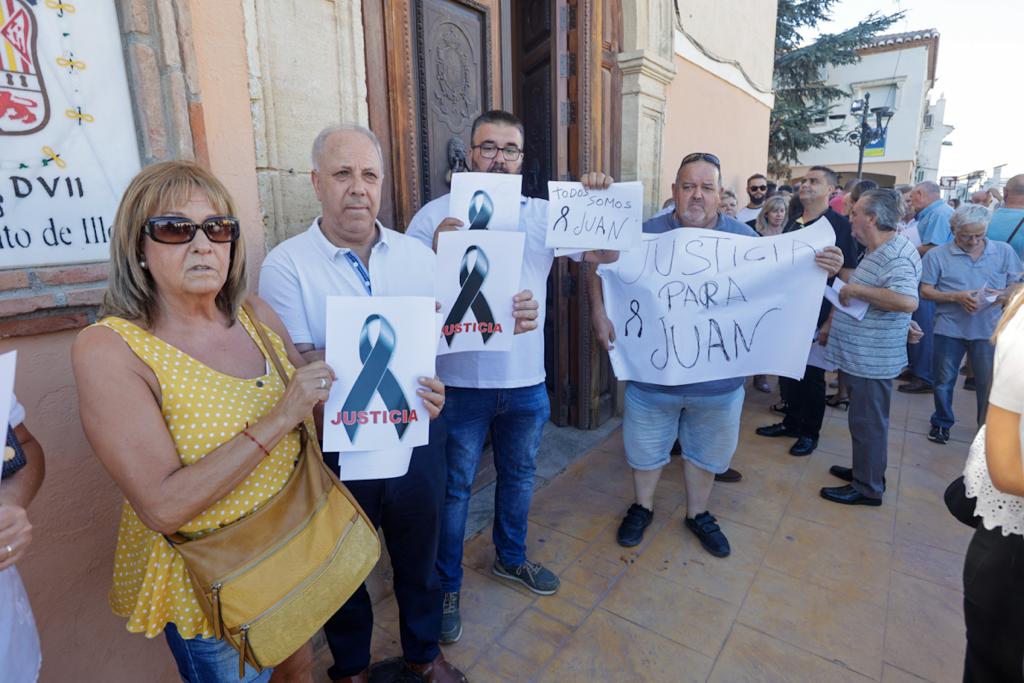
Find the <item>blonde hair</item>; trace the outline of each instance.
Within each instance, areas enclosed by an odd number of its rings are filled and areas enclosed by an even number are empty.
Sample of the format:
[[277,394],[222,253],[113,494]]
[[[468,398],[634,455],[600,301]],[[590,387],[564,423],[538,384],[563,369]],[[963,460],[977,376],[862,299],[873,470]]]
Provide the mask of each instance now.
[[[203,191],[215,211],[223,215],[235,215],[233,199],[222,183],[207,170],[192,162],[169,161],[153,164],[143,169],[130,183],[125,191],[117,211],[112,229],[109,281],[100,311],[102,316],[111,315],[141,322],[147,327],[152,325],[157,309],[155,284],[150,274],[141,265],[143,249],[144,229],[147,219],[186,203],[194,190]],[[234,323],[239,308],[245,297],[246,265],[244,237],[240,234],[238,240],[232,243],[228,276],[216,299],[217,306]]]
[[1010,300],[1003,314],[991,339],[992,343],[996,343],[1001,332],[1007,327],[1009,323],[1024,305],[1024,285],[1018,284],[1015,292],[1010,298]]
[[778,195],[774,195],[766,200],[761,210],[757,215],[755,223],[757,232],[763,235],[768,231],[767,216],[778,204],[786,213],[783,219],[783,224],[779,227],[780,233],[785,227],[788,216],[789,202],[785,197]]

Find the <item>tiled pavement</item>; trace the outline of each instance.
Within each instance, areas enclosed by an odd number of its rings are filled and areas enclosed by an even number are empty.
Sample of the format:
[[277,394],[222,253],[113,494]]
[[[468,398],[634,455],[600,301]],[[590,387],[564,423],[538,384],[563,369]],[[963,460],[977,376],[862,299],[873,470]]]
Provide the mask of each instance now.
[[[958,390],[956,412],[962,420],[947,447],[926,440],[932,397],[894,394],[891,422],[888,488],[883,506],[850,508],[821,500],[818,488],[839,483],[827,473],[830,465],[850,463],[850,444],[845,412],[829,409],[818,451],[809,458],[795,458],[785,453],[792,440],[757,437],[753,428],[776,421],[765,394],[748,393],[735,465],[745,475],[740,483],[715,485],[710,506],[732,544],[733,555],[723,560],[708,555],[682,525],[685,510],[681,468],[677,458],[666,469],[657,494],[655,519],[638,549],[623,549],[613,540],[619,519],[632,500],[631,477],[623,456],[621,433],[618,429],[535,494],[530,521],[529,556],[559,573],[563,583],[557,595],[542,598],[490,575],[493,552],[488,529],[467,541],[462,607],[465,630],[461,642],[445,648],[446,656],[477,682],[676,681],[886,681],[960,681],[964,648],[960,574],[971,531],[950,517],[940,498],[947,483],[961,472],[974,424],[973,394]],[[373,659],[400,654],[394,596],[377,604]]]

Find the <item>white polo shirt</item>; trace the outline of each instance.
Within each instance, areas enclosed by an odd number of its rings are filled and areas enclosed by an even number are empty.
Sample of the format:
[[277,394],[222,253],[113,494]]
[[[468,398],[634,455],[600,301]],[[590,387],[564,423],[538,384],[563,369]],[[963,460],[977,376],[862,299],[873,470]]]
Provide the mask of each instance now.
[[[259,294],[279,314],[294,344],[312,344],[317,350],[325,347],[326,297],[331,295],[366,296],[367,292],[361,276],[346,255],[352,250],[333,245],[323,234],[317,217],[308,230],[281,243],[269,252],[260,269]],[[378,221],[379,239],[371,250],[368,272],[373,296],[425,296],[434,298],[434,253],[415,240],[382,226]]]
[[[308,230],[279,244],[267,256],[260,269],[259,293],[280,316],[293,342],[297,344],[311,344],[317,349],[325,348],[326,297],[331,295],[368,296],[362,274],[352,265],[347,254],[352,250],[335,246],[322,234],[317,217]],[[376,296],[426,296],[434,298],[434,253],[415,240],[384,227],[378,221],[379,239],[371,250],[368,271],[372,293]],[[385,454],[410,459],[413,449],[400,447],[394,450],[349,452],[340,455],[341,477],[345,480],[345,458],[371,459]]]
[[[548,277],[554,258],[554,251],[544,246],[547,221],[548,202],[542,199],[522,197],[518,230],[526,234],[520,285],[519,290],[529,289],[539,304],[537,329],[527,333],[514,335],[510,352],[463,352],[439,356],[437,363],[439,377],[447,386],[484,389],[529,387],[545,382],[544,351],[544,326]],[[449,215],[449,196],[445,195],[429,202],[416,213],[405,233],[431,248],[436,227]]]

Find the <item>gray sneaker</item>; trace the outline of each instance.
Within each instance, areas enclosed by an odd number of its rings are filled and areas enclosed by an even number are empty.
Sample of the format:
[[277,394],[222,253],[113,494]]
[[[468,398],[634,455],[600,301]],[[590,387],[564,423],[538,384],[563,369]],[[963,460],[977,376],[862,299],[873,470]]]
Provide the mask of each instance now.
[[456,642],[461,638],[462,632],[462,626],[460,614],[460,592],[445,592],[443,599],[441,632],[440,635],[440,642],[444,644],[448,644]]
[[556,592],[560,584],[558,577],[552,572],[541,565],[527,560],[521,565],[517,567],[507,567],[496,557],[491,571],[497,576],[519,582],[535,593],[542,595],[551,595]]

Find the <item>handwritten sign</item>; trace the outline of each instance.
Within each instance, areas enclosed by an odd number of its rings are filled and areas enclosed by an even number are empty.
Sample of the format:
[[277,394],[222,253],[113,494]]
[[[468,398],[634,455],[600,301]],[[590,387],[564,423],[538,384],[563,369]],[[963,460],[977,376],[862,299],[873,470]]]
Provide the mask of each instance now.
[[809,351],[808,342],[814,335],[826,274],[813,263],[816,251],[834,243],[834,231],[826,221],[819,221],[800,231],[771,237],[748,237],[713,230],[681,228],[658,235],[645,235],[641,248],[623,253],[617,263],[599,266],[607,312],[617,335],[610,356],[617,378],[666,385],[679,385],[758,374],[772,374],[802,378]]
[[500,173],[467,172],[453,174],[449,199],[449,216],[463,220],[464,229],[484,229],[514,231],[518,230],[521,201],[522,176]]
[[442,323],[438,355],[467,351],[507,351],[511,349],[515,323],[512,313],[512,297],[520,291],[521,271],[526,234],[519,232],[465,230],[441,233],[438,240],[436,268],[436,294],[441,306]]
[[638,182],[615,183],[605,190],[588,189],[578,182],[549,181],[548,226],[544,245],[549,248],[580,250],[603,249],[626,251],[640,247],[642,230],[643,186]]
[[0,0],[0,268],[108,260],[113,217],[125,186],[141,167],[115,4],[110,2],[47,3],[24,0]]
[[327,302],[325,359],[337,376],[324,409],[324,451],[367,451],[392,448],[408,448],[428,443],[429,417],[417,392],[420,377],[433,377],[435,373],[434,335],[435,327],[434,300],[428,297],[353,297],[329,296]]

